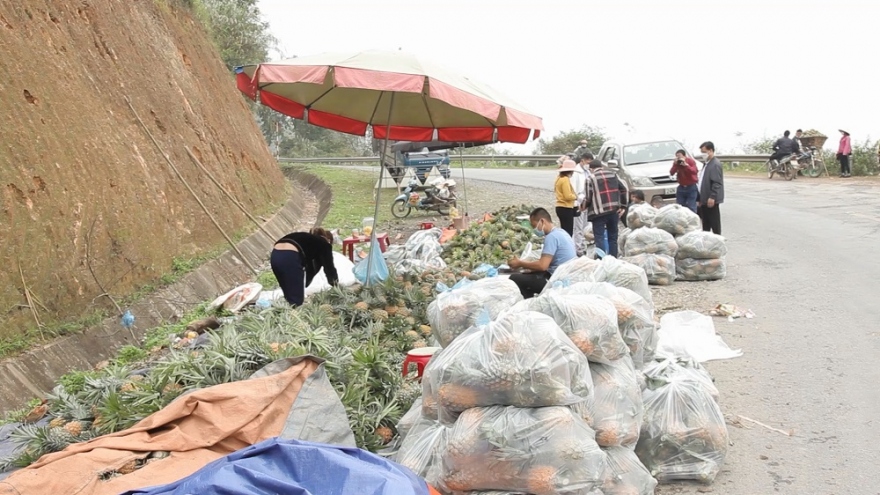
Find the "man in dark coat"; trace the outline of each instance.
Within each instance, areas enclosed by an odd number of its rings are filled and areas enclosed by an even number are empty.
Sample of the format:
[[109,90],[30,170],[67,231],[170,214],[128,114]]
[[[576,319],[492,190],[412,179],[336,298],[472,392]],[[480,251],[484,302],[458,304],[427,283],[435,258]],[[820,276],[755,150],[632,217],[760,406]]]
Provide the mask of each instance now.
[[721,235],[721,226],[720,205],[724,200],[724,187],[723,170],[720,162],[715,155],[715,147],[711,141],[706,141],[699,147],[705,158],[705,164],[699,172],[698,183],[698,214],[701,218],[704,231],[711,231],[716,234]]

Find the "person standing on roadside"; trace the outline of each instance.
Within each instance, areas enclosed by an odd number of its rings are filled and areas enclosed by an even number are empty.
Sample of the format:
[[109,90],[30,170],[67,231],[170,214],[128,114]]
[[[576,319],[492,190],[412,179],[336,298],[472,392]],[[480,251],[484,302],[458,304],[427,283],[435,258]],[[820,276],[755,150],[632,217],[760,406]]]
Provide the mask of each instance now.
[[585,154],[589,153],[591,155],[594,153],[589,149],[587,140],[580,140],[578,147],[574,151],[575,159],[577,159]]
[[846,130],[840,129],[841,137],[837,154],[837,160],[839,161],[841,170],[840,177],[845,177],[843,178],[851,177],[851,159],[852,151],[850,135]]
[[695,160],[687,155],[685,150],[678,150],[675,155],[676,157],[670,170],[670,175],[675,175],[679,184],[676,191],[676,203],[690,209],[696,213],[697,209],[696,204],[698,192],[697,185],[698,172]]
[[715,155],[715,147],[711,141],[706,141],[699,147],[704,157],[705,163],[698,175],[698,214],[701,218],[703,230],[709,231],[721,236],[721,226],[720,205],[724,200],[724,188],[723,169],[720,162]]
[[577,199],[577,195],[571,181],[576,165],[573,160],[565,159],[559,169],[559,172],[555,182],[554,188],[556,200],[556,213],[561,227],[571,238],[574,228],[574,222],[575,204]]
[[577,256],[582,256],[586,251],[587,246],[586,231],[588,223],[587,216],[583,209],[583,202],[586,196],[586,183],[588,175],[589,162],[593,159],[592,153],[587,152],[579,156],[579,161],[572,176],[573,185],[577,196],[575,208],[574,228],[574,232],[572,236],[576,246]]
[[[607,254],[618,257],[619,210],[625,207],[628,200],[629,193],[625,182],[619,179],[614,170],[605,167],[601,161],[595,159],[590,162],[590,176],[587,181],[586,196],[584,203],[584,208],[593,227],[594,240],[597,247]],[[605,235],[607,231],[607,242]]]

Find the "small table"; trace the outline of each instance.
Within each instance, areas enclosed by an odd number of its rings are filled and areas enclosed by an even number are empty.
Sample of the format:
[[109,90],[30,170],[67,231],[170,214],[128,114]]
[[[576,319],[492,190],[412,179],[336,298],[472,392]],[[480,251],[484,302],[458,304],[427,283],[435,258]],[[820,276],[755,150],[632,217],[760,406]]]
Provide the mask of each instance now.
[[[351,236],[344,239],[343,241],[342,254],[347,255],[352,262],[354,261],[354,246],[361,243],[367,243],[371,241],[371,236],[362,235],[355,237]],[[383,253],[385,252],[387,247],[390,246],[390,240],[386,232],[375,235],[380,248]]]

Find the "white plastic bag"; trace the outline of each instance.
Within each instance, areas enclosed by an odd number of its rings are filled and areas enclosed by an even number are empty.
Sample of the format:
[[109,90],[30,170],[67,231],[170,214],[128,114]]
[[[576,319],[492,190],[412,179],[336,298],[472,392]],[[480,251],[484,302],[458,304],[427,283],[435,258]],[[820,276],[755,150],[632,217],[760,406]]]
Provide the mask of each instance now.
[[443,461],[443,481],[440,486],[447,491],[500,490],[542,495],[561,494],[596,494],[606,468],[606,456],[593,439],[594,431],[567,407],[547,407],[532,409],[523,409],[512,407],[491,407],[466,410],[458,419],[448,436]]
[[654,218],[653,227],[664,230],[675,236],[685,234],[689,232],[701,230],[702,223],[698,215],[688,208],[682,206],[677,204],[672,204],[661,207]]
[[645,227],[652,227],[656,215],[658,210],[648,203],[643,203],[641,204],[636,204],[631,206],[626,216],[626,222],[628,227],[632,229],[637,229]]
[[625,255],[629,257],[641,254],[661,254],[674,257],[678,250],[678,245],[675,238],[669,233],[663,230],[654,228],[642,228],[633,231],[629,234],[626,243],[626,248]]
[[657,482],[631,449],[622,447],[602,448],[607,456],[607,465],[601,488],[601,495],[654,495]]
[[[333,251],[333,260],[338,276],[338,284],[341,286],[349,286],[354,285],[357,281],[353,272],[354,265],[348,257],[338,252]],[[330,289],[332,287],[328,282],[322,267],[313,279],[311,284],[305,288],[305,295],[307,296]]]
[[679,249],[677,255],[680,258],[705,259],[716,259],[723,258],[727,253],[726,241],[724,237],[711,232],[695,231],[680,236],[676,239]]
[[676,279],[687,281],[703,281],[720,280],[726,277],[726,263],[725,258],[713,259],[705,259],[679,258],[676,262]]
[[485,312],[490,319],[497,317],[502,311],[506,310],[523,299],[520,290],[514,282],[507,278],[494,277],[481,279],[466,284],[462,287],[440,293],[435,300],[430,303],[427,310],[428,320],[434,334],[442,346],[446,347],[459,335],[474,325],[479,317]]
[[628,356],[628,349],[618,330],[616,307],[610,300],[598,295],[566,295],[551,291],[540,296],[522,301],[512,308],[510,312],[535,311],[550,316],[591,362],[607,363]]
[[592,425],[596,432],[596,442],[603,447],[623,446],[633,448],[637,442],[643,417],[643,407],[640,386],[631,360],[628,356],[609,364],[589,363],[594,386],[593,419]]
[[519,407],[567,406],[592,399],[592,382],[589,375],[587,359],[550,317],[536,312],[506,313],[488,325],[472,327],[434,356],[425,368],[422,381],[424,404],[436,404],[441,421],[449,423],[461,412],[470,408],[497,405],[511,405]]
[[663,286],[670,285],[675,281],[676,277],[675,259],[669,255],[644,253],[624,258],[622,260],[642,268],[645,272],[649,284]]
[[742,350],[732,350],[715,331],[714,323],[711,317],[692,311],[683,311],[665,314],[661,317],[660,324],[658,350],[662,352],[685,358],[691,357],[700,362],[704,362],[712,360],[729,359],[742,356]]

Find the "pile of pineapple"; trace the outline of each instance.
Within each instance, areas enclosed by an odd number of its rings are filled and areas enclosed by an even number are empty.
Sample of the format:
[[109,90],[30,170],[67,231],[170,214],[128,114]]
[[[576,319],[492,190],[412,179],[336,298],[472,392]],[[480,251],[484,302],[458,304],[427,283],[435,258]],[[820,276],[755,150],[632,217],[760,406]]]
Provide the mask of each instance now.
[[459,233],[444,245],[443,259],[449,267],[468,272],[481,264],[486,263],[495,266],[505,263],[511,258],[520,255],[527,243],[531,241],[536,248],[540,246],[540,240],[533,235],[531,228],[517,220],[517,216],[529,215],[534,207],[526,205],[506,207],[492,213],[490,219],[473,225]]
[[186,391],[244,379],[265,365],[281,358],[310,354],[327,359],[328,374],[346,409],[358,446],[376,452],[393,439],[397,422],[420,394],[419,383],[402,378],[402,364],[407,351],[434,343],[432,329],[427,324],[426,312],[437,282],[455,283],[453,271],[433,271],[421,274],[394,278],[373,287],[337,287],[311,296],[304,305],[296,309],[280,305],[261,311],[246,312],[233,321],[209,333],[202,347],[182,345],[195,339],[169,339],[166,345],[151,349],[147,358],[135,365],[112,362],[100,369],[76,374],[76,379],[63,379],[49,396],[44,420],[35,424],[20,424],[10,437],[21,446],[12,458],[4,459],[0,469],[29,466],[44,454],[62,450],[68,445],[127,428],[160,409]]

